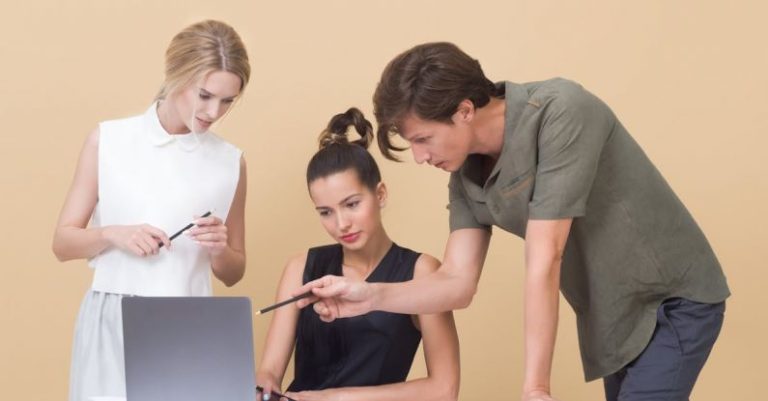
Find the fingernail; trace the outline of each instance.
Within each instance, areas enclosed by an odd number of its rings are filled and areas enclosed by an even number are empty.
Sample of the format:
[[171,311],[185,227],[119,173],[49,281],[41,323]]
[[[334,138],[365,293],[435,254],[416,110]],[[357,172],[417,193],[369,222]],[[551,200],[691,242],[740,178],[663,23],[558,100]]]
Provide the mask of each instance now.
[[271,395],[270,393],[264,393],[262,397],[262,400],[267,401],[270,399]]

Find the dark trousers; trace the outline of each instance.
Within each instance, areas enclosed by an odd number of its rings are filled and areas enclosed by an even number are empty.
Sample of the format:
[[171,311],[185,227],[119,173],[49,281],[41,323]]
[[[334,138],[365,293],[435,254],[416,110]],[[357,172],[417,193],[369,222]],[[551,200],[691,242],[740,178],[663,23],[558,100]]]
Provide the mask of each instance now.
[[674,298],[665,301],[657,310],[657,324],[653,335],[646,349],[633,361],[617,372],[604,378],[605,393],[607,401],[687,401],[700,371],[708,357],[722,326],[725,303],[709,304],[699,303],[680,298]]

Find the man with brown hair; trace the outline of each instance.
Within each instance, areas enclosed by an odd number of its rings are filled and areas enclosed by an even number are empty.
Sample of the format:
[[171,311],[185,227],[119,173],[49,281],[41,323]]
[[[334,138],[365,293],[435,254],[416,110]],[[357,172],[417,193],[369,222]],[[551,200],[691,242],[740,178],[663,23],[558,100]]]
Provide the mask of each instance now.
[[393,59],[385,69],[374,96],[379,145],[385,157],[396,159],[390,135],[399,135],[409,143],[417,164],[424,162],[452,173],[449,186],[450,233],[441,267],[434,274],[406,283],[376,285],[328,275],[304,287],[316,296],[300,303],[301,307],[317,299],[314,308],[326,321],[376,310],[410,313],[431,313],[468,306],[476,290],[493,225],[525,239],[525,371],[522,400],[553,400],[550,394],[550,374],[558,320],[559,288],[576,313],[585,379],[603,378],[607,400],[687,400],[697,377],[719,333],[729,289],[716,256],[689,212],[606,104],[574,82],[558,79],[521,84],[510,82],[494,83],[485,77],[479,63],[451,43],[428,43],[412,48]]

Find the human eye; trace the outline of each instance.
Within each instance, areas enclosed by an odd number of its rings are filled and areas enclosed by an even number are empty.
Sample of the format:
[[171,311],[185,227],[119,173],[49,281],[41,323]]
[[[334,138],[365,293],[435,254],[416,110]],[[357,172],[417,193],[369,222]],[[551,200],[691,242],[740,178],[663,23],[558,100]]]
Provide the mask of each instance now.
[[208,100],[211,98],[211,94],[206,91],[202,89],[199,92],[199,98],[203,100]]
[[355,200],[347,202],[346,206],[351,209],[353,209],[357,207],[360,203],[360,201],[358,200]]

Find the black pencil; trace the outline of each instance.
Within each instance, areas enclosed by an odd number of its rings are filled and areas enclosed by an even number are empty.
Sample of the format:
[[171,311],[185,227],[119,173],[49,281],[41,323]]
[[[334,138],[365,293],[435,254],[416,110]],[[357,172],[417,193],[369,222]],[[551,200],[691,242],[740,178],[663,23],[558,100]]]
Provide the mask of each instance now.
[[255,312],[255,315],[260,315],[273,310],[280,307],[299,300],[308,297],[312,295],[312,291],[310,291],[294,297],[280,302],[260,310]]
[[[192,223],[191,223],[186,226],[174,234],[170,237],[169,236],[169,241],[173,240],[180,235],[185,231],[191,228],[196,224]],[[210,210],[199,217],[207,217],[211,215],[211,214]],[[161,243],[160,242],[159,247],[163,247],[165,243]]]

